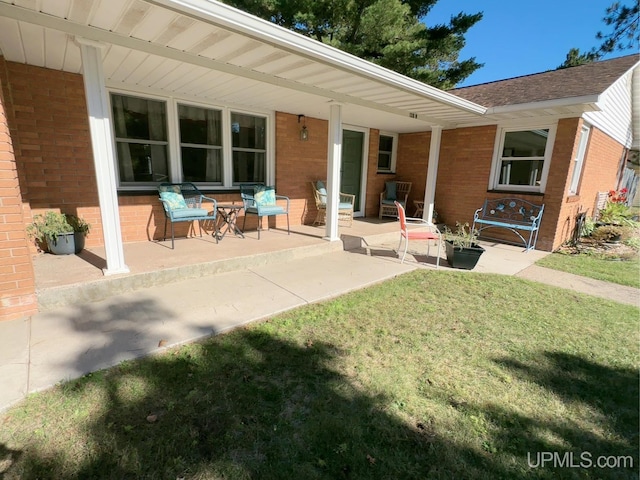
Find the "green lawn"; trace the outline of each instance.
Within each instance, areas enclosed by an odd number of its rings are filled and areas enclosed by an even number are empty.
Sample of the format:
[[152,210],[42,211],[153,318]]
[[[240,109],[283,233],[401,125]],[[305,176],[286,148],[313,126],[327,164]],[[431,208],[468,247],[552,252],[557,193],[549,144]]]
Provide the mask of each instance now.
[[[473,479],[638,478],[639,309],[511,277],[454,272],[420,270],[331,301],[299,309],[251,326],[88,376],[33,396],[0,417],[0,476],[9,479],[370,479]],[[572,464],[594,462],[590,468],[539,466],[541,457],[568,462],[573,452]],[[594,465],[601,455],[617,468],[598,468]]]
[[640,288],[640,257],[625,260],[606,258],[600,256],[584,254],[577,254],[571,255],[558,253],[554,253],[537,261],[536,264],[545,267],[574,274],[605,281],[633,287]]

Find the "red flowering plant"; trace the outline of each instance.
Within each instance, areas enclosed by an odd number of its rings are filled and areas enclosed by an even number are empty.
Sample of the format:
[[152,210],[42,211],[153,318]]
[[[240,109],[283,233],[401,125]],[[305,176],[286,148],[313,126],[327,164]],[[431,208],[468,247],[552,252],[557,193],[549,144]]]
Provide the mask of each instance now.
[[621,189],[617,191],[615,190],[611,190],[608,195],[608,201],[613,203],[626,204],[627,200],[627,195],[628,191],[626,187]]
[[599,222],[611,225],[630,225],[634,223],[631,220],[632,212],[629,206],[626,204],[628,189],[624,188],[617,191],[613,190],[610,191],[608,200],[605,206],[599,213]]

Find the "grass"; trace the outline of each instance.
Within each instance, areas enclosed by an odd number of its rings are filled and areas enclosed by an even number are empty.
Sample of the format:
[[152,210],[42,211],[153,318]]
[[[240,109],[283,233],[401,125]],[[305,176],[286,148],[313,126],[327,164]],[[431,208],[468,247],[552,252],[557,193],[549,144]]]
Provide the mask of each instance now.
[[[38,394],[0,416],[0,475],[8,480],[45,478],[148,479],[400,479],[637,478],[639,421],[638,416],[638,309],[512,277],[421,270],[337,299],[286,313],[270,320],[86,376]],[[627,467],[599,468],[533,467],[542,452],[554,452],[561,461],[567,452],[575,453],[575,462],[607,455],[612,463],[627,461]]]
[[609,258],[591,254],[576,254],[554,253],[537,261],[536,264],[545,267],[591,278],[637,288],[640,288],[640,258],[637,254],[632,258],[623,260]]

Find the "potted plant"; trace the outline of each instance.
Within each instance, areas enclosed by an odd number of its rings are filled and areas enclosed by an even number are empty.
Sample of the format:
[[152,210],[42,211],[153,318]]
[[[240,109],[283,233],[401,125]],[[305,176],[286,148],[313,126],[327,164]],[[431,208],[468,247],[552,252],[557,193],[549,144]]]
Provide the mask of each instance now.
[[48,211],[43,214],[37,214],[33,216],[33,221],[27,228],[29,235],[37,241],[40,248],[48,251],[54,254],[61,255],[78,253],[84,248],[85,238],[90,230],[90,225],[82,219],[74,215],[61,213],[54,211]]
[[447,258],[448,263],[454,268],[470,270],[475,267],[480,257],[485,250],[477,242],[477,232],[469,227],[468,223],[462,224],[456,221],[456,231],[454,232],[446,227],[444,234]]

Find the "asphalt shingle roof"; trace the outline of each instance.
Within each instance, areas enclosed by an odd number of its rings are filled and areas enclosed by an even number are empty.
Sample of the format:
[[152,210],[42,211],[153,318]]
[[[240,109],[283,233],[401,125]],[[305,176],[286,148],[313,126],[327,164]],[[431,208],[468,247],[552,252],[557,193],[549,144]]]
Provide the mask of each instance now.
[[596,62],[574,67],[551,71],[450,90],[447,92],[486,107],[492,107],[530,103],[591,95],[598,95],[602,93],[636,64],[640,61],[640,54],[634,54],[609,60]]

